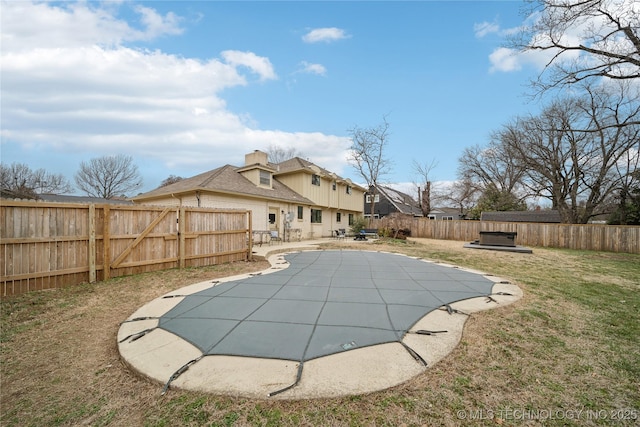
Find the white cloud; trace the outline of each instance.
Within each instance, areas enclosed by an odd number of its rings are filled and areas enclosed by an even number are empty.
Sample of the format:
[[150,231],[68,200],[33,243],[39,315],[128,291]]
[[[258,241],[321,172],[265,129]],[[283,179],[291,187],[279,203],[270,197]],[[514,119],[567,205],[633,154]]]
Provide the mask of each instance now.
[[497,23],[490,23],[485,21],[485,22],[474,24],[474,32],[476,37],[479,38],[485,37],[487,35],[493,33],[497,33],[501,30]]
[[327,28],[319,28],[311,30],[302,37],[303,41],[307,43],[332,42],[351,37],[342,29],[334,27],[329,27]]
[[[179,34],[181,18],[171,13],[161,15],[149,7],[133,7],[142,26],[138,30],[116,16],[119,5],[107,2],[105,8],[91,7],[86,3],[36,4],[21,2],[3,2],[1,19],[2,49],[0,58],[2,109],[2,143],[3,161],[44,162],[56,156],[70,162],[67,166],[53,165],[74,174],[79,160],[110,154],[123,153],[149,165],[150,172],[164,178],[175,171],[184,177],[228,163],[241,165],[245,153],[258,149],[265,150],[274,143],[284,147],[294,147],[318,163],[323,159],[338,173],[346,167],[345,154],[349,146],[349,138],[315,133],[293,133],[259,129],[248,112],[230,112],[222,95],[224,88],[250,85],[244,73],[255,73],[261,81],[274,80],[277,76],[269,59],[250,52],[228,50],[221,53],[220,58],[198,59],[128,47],[125,42]],[[26,158],[9,159],[9,153],[18,153]],[[310,70],[320,71],[320,67],[310,63]],[[152,187],[160,181],[147,183]]]
[[268,58],[258,56],[251,52],[244,52],[232,50],[228,50],[221,53],[222,56],[227,63],[235,67],[238,66],[244,66],[248,68],[253,72],[259,75],[261,80],[269,80],[276,79],[277,77],[273,67]]
[[518,54],[518,52],[512,49],[502,47],[497,49],[496,49],[490,54],[489,59],[492,64],[490,70],[492,72],[498,71],[507,72],[520,70],[522,67],[522,56]]
[[303,60],[300,64],[300,68],[298,72],[312,74],[320,75],[321,76],[325,76],[327,72],[326,67],[320,64],[316,64],[307,62]]
[[148,7],[140,6],[136,6],[135,11],[140,14],[142,22],[146,28],[145,33],[146,38],[151,39],[164,35],[172,35],[181,34],[183,31],[179,25],[181,18],[170,12],[163,16],[157,13],[155,10]]

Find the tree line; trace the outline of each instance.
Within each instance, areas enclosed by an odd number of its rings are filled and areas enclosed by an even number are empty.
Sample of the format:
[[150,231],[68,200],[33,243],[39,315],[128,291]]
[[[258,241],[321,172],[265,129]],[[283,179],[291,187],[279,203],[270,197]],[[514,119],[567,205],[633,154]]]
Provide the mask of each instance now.
[[[533,0],[528,2],[525,24],[509,38],[506,47],[514,53],[549,52],[549,59],[543,70],[531,83],[532,97],[546,101],[539,113],[511,118],[491,134],[487,144],[466,147],[458,160],[457,181],[443,193],[432,191],[430,175],[435,163],[414,161],[413,169],[419,175],[418,196],[424,215],[428,213],[434,200],[455,205],[471,219],[478,219],[482,211],[528,210],[527,200],[545,201],[559,213],[564,223],[586,223],[594,217],[606,216],[611,224],[640,224],[640,47],[640,14],[627,2],[604,0]],[[355,128],[351,131],[353,144],[351,161],[374,192],[388,166],[384,150],[390,141],[386,117],[381,126],[365,129]],[[374,212],[373,201],[370,212]]]
[[[455,205],[470,218],[478,218],[482,211],[527,210],[527,200],[535,199],[545,201],[559,212],[564,223],[585,223],[595,217],[606,215],[611,223],[640,225],[640,45],[640,16],[629,3],[606,0],[530,0],[526,23],[508,40],[507,47],[517,53],[550,52],[549,60],[541,73],[531,82],[532,96],[545,101],[539,113],[510,118],[498,129],[494,130],[486,144],[466,147],[458,160],[458,179],[444,194],[433,190],[431,172],[437,162],[414,162],[413,169],[419,175],[418,196],[424,215],[428,214],[434,201]],[[351,140],[348,161],[374,192],[369,212],[374,212],[375,192],[392,166],[386,154],[390,139],[390,125],[385,115],[381,124],[370,127],[355,126],[348,130]],[[108,198],[126,195],[143,183],[131,157],[119,155],[97,158],[82,164],[74,179],[78,189],[90,196]],[[39,192],[62,193],[71,191],[70,183],[61,175],[50,174],[43,170],[31,171],[26,165],[13,163],[0,168],[1,187],[29,196]],[[299,153],[271,145],[269,155],[271,162],[280,162]],[[169,185],[183,178],[171,175],[159,185]]]
[[[135,165],[131,156],[120,154],[116,155],[97,157],[81,163],[74,177],[76,188],[88,196],[107,199],[112,199],[120,197],[127,197],[129,193],[139,188],[143,182],[137,166]],[[0,186],[3,191],[9,192],[18,198],[31,198],[36,199],[42,194],[64,194],[73,192],[73,187],[68,179],[64,175],[48,172],[44,169],[33,170],[26,164],[14,162],[10,164],[0,163]]]

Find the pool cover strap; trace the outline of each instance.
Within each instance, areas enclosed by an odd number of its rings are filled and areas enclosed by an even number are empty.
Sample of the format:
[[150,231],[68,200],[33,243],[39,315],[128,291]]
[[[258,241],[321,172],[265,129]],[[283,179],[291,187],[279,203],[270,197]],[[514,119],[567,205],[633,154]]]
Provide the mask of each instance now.
[[191,360],[177,370],[169,379],[165,385],[160,395],[164,395],[167,391],[172,381],[173,381],[177,378],[183,373],[188,370],[190,366],[194,364],[204,357],[205,356],[201,356],[199,357]]
[[131,334],[119,341],[121,343],[129,339],[131,340],[128,342],[133,342],[139,339],[148,333],[156,329],[156,327],[152,327],[154,328],[149,328],[139,332],[132,334]]
[[296,379],[294,383],[286,387],[268,394],[269,397],[279,394],[288,390],[294,387],[299,384],[302,375],[303,365],[304,365],[302,361],[300,361],[297,372]]

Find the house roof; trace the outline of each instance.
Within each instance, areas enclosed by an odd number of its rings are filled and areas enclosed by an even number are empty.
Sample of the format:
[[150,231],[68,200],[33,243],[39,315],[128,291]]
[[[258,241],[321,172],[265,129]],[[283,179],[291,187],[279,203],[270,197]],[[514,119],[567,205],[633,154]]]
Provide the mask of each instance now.
[[173,194],[181,194],[202,191],[224,193],[253,197],[279,200],[288,202],[313,205],[312,201],[300,195],[275,179],[272,180],[272,189],[257,186],[237,171],[242,168],[230,165],[226,165],[190,178],[183,179],[175,183],[155,189],[132,198],[135,201],[157,198]]
[[422,210],[416,201],[409,195],[389,187],[383,186],[377,186],[378,190],[389,202],[393,204],[397,211],[401,213],[414,215],[418,216],[422,216]]
[[0,194],[2,198],[9,199],[29,199],[47,202],[66,203],[77,203],[112,204],[132,204],[131,201],[123,199],[107,199],[95,197],[81,196],[68,195],[50,194],[46,193],[33,196],[7,189],[0,189]]
[[449,207],[435,207],[431,209],[430,214],[445,214],[461,216],[461,213],[459,208]]
[[547,223],[560,223],[562,222],[560,214],[557,210],[536,210],[532,211],[511,211],[481,212],[481,221],[492,221],[515,222]]
[[350,179],[341,177],[338,175],[309,161],[299,157],[295,157],[271,166],[277,167],[278,172],[275,173],[275,176],[293,173],[294,172],[305,172],[311,174],[317,174],[337,181],[342,182],[366,192],[366,189],[357,184],[353,183]]

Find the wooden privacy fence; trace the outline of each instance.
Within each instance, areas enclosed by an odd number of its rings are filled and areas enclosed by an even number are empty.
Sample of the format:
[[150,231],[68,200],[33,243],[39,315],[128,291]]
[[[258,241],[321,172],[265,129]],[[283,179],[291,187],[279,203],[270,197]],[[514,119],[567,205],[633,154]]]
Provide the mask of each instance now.
[[106,280],[113,277],[174,268],[196,267],[249,259],[251,255],[251,212],[242,210],[222,210],[187,207],[169,207],[95,204],[71,204],[15,201],[3,200],[0,206],[0,265],[2,296],[17,295],[28,291],[60,287],[87,282]]
[[425,218],[397,217],[392,219],[384,218],[374,221],[374,227],[388,227],[398,229],[410,228],[412,237],[417,237],[470,242],[479,239],[479,231],[501,231],[517,233],[516,244],[524,246],[562,248],[582,250],[607,251],[640,254],[640,226],[619,226],[599,224],[558,224],[474,221],[453,221],[431,220]]

